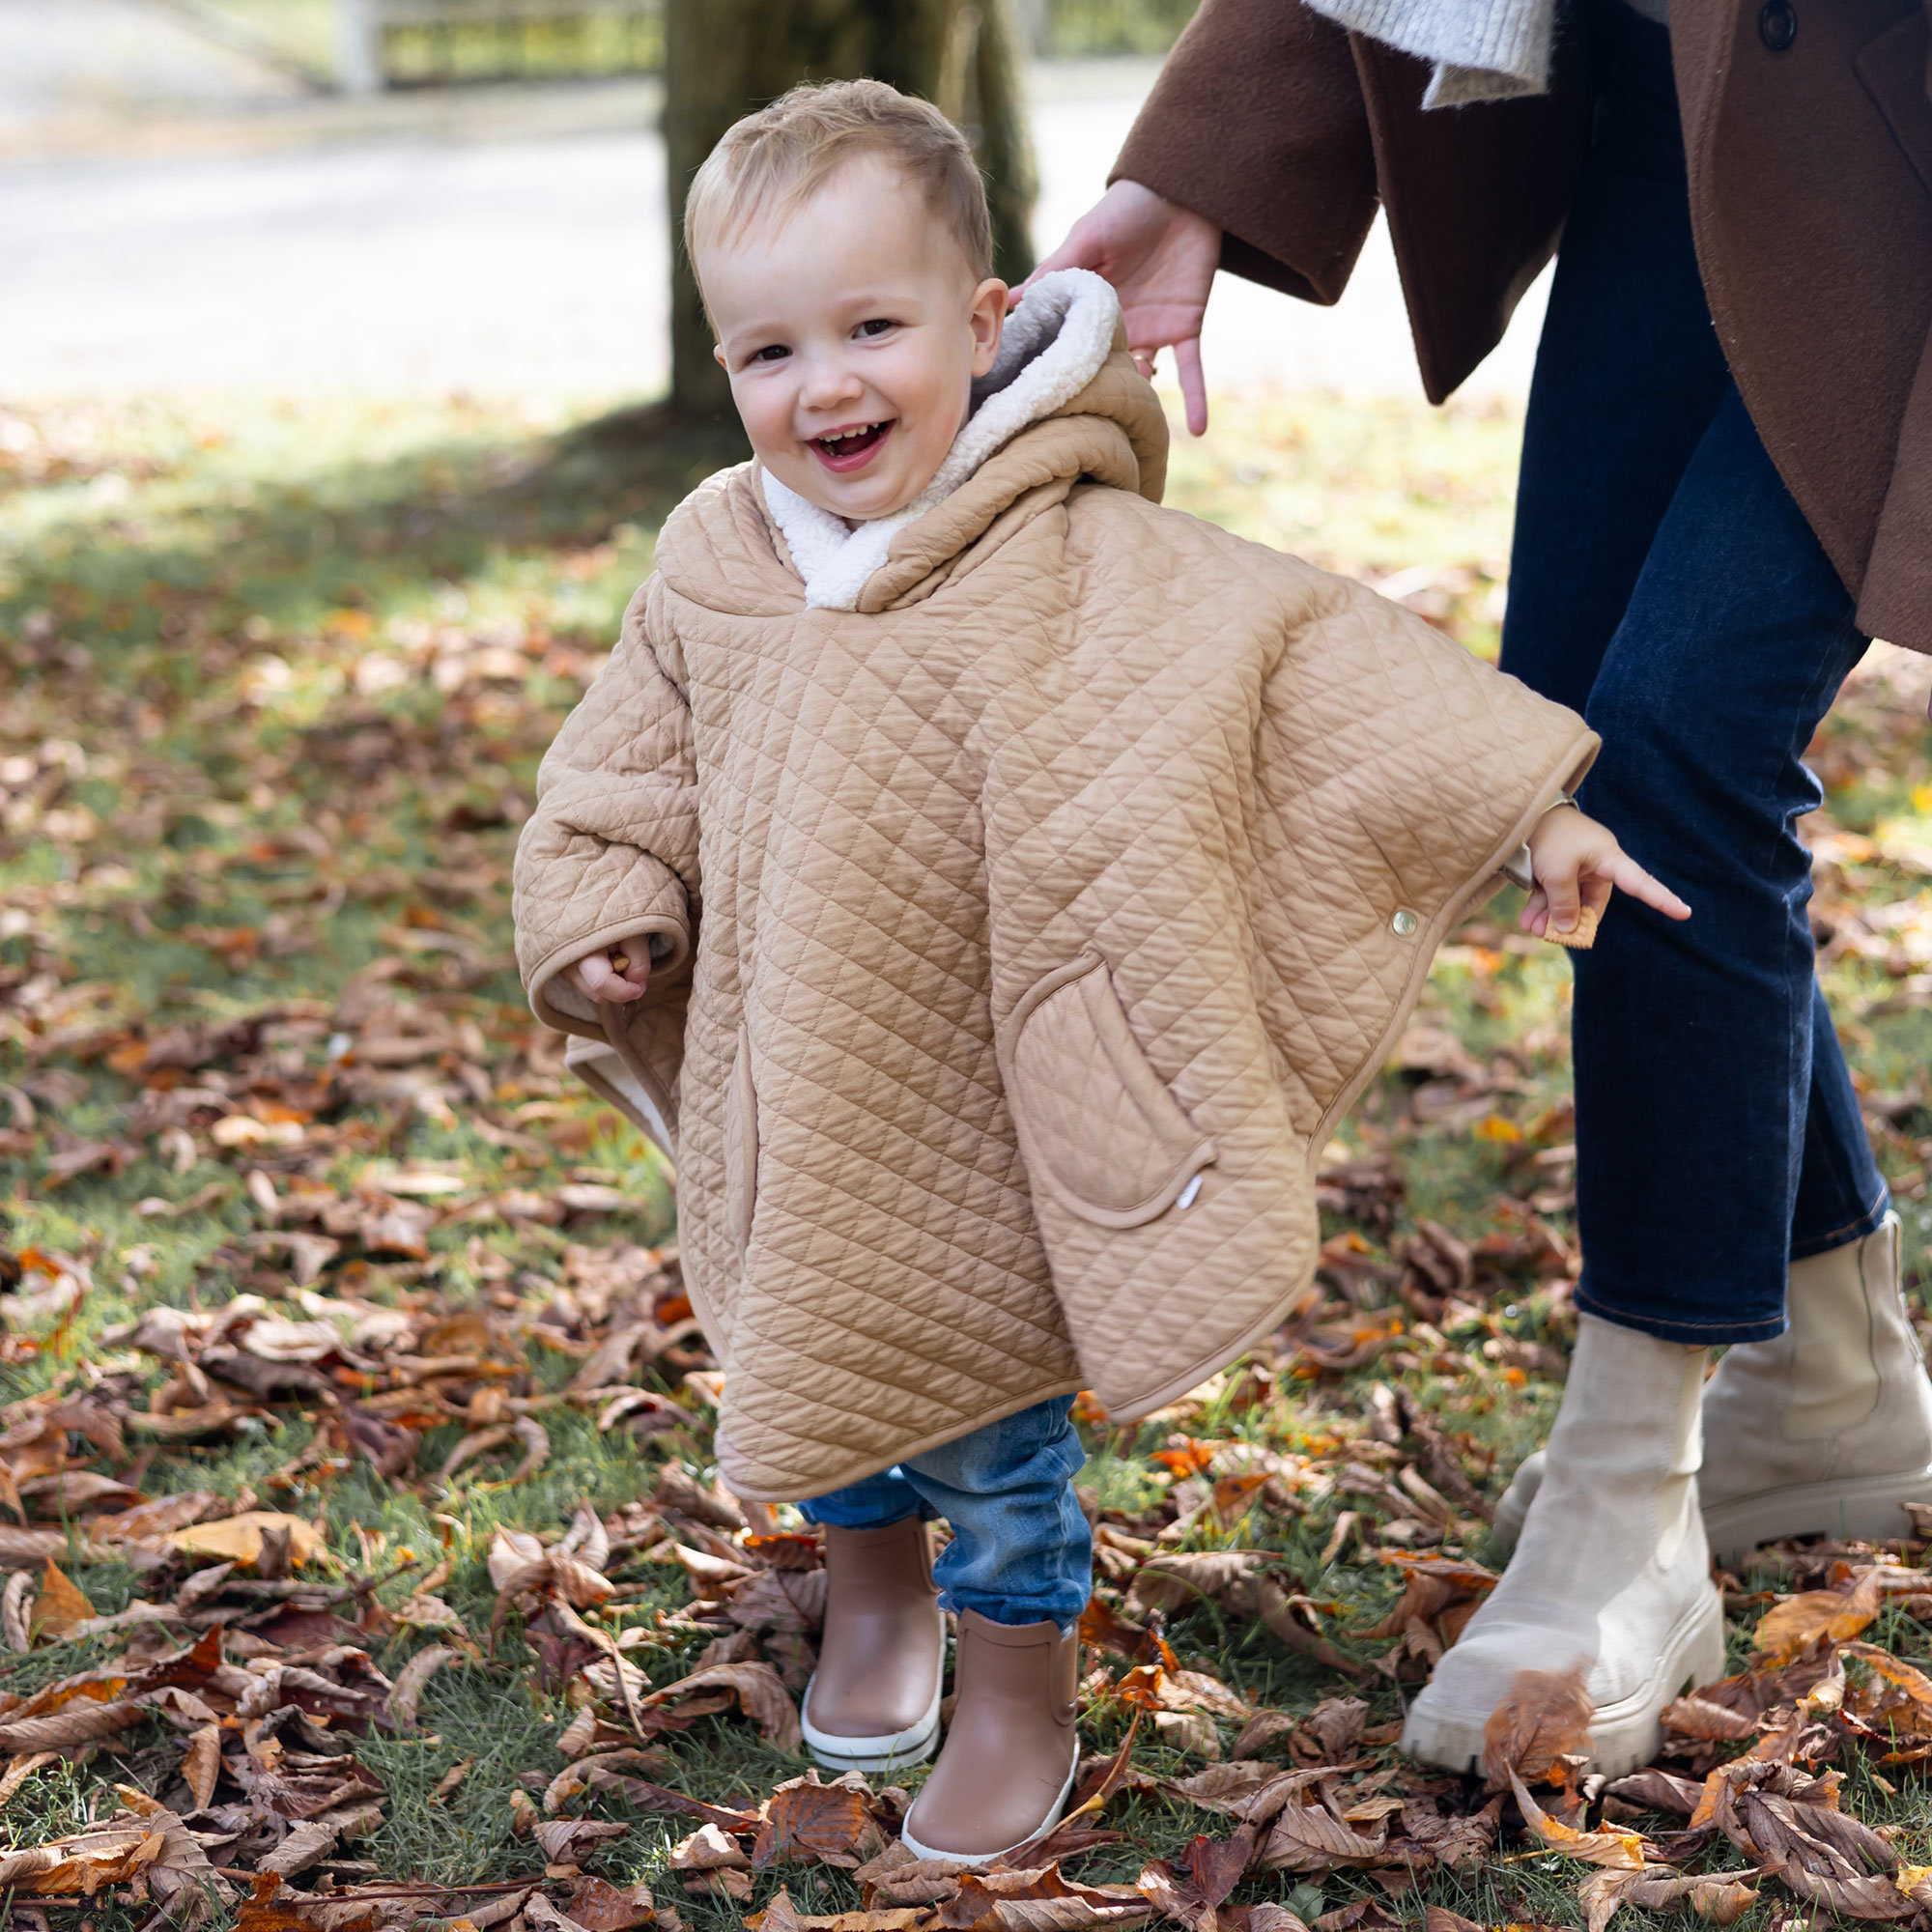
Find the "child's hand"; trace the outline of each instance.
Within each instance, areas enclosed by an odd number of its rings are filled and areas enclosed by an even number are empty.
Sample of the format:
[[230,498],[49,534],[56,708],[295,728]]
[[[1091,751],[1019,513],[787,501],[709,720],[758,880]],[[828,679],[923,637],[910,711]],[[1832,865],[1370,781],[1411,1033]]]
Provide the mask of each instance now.
[[1678,921],[1690,918],[1691,908],[1622,851],[1612,833],[1576,808],[1565,804],[1548,810],[1528,838],[1534,886],[1520,922],[1523,928],[1538,936],[1567,936],[1577,931],[1581,913],[1584,929],[1577,941],[1585,945],[1614,889],[1625,892]]
[[593,1001],[623,1003],[640,998],[647,987],[650,966],[647,941],[641,936],[618,946],[582,957],[568,970],[572,981]]

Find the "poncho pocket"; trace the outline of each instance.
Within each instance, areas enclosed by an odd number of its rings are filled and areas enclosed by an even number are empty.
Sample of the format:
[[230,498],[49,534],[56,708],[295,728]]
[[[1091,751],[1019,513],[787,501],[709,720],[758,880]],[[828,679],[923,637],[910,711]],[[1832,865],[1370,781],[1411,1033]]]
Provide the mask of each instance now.
[[1118,998],[1103,957],[1093,951],[1038,980],[1014,1008],[1009,1094],[1030,1179],[1080,1218],[1110,1230],[1135,1228],[1169,1210],[1216,1153],[1212,1141],[1199,1133],[1146,1059]]

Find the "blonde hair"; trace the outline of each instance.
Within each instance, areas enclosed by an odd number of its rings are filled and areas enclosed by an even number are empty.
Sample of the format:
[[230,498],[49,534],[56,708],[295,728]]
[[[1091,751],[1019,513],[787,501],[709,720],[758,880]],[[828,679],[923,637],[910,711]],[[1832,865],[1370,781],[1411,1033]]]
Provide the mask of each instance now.
[[701,247],[737,230],[766,211],[786,212],[805,200],[836,171],[856,159],[877,155],[895,163],[923,195],[929,209],[955,236],[977,279],[992,274],[993,245],[985,185],[965,137],[935,106],[876,79],[805,83],[731,126],[696,173],[683,211],[684,244],[696,270]]

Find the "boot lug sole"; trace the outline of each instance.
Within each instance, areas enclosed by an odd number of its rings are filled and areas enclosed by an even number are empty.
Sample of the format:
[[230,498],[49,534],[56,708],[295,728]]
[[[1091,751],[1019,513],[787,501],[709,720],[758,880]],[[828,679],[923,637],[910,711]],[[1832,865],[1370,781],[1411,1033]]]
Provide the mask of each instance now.
[[810,1720],[810,1681],[802,1701],[801,1725],[804,1742],[814,1760],[825,1767],[841,1773],[856,1770],[867,1773],[921,1764],[932,1756],[939,1739],[943,1678],[921,1719],[901,1732],[868,1737],[845,1736],[818,1730]]
[[1080,1750],[1076,1742],[1071,1764],[1060,1791],[1046,1815],[1035,1829],[1013,1844],[981,1854],[967,1854],[927,1847],[917,1838],[910,1828],[910,1812],[901,1827],[901,1843],[919,1859],[950,1861],[955,1864],[976,1867],[984,1866],[1039,1838],[1060,1822],[1076,1779],[1081,1760]]
[[[1706,1589],[1696,1605],[1679,1617],[1662,1646],[1660,1664],[1635,1691],[1597,1710],[1592,1725],[1590,1769],[1610,1777],[1622,1776],[1650,1763],[1662,1743],[1661,1711],[1685,1686],[1699,1688],[1724,1676],[1723,1603],[1715,1589]],[[1402,1752],[1412,1759],[1460,1773],[1476,1773],[1484,1750],[1484,1729],[1492,1713],[1454,1708],[1431,1710],[1420,1696],[1410,1710],[1400,1743]]]
[[1848,1541],[1885,1541],[1910,1534],[1902,1506],[1909,1502],[1932,1504],[1932,1466],[1918,1470],[1769,1490],[1706,1507],[1703,1514],[1707,1537],[1719,1561],[1733,1562],[1762,1544],[1788,1537],[1835,1536]]

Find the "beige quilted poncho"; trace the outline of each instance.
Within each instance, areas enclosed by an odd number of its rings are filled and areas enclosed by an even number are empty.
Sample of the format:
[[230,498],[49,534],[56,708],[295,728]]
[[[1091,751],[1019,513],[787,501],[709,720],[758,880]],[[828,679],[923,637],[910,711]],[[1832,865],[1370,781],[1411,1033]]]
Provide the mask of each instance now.
[[[1162,411],[1119,341],[1105,284],[1070,273],[1028,297],[948,469],[908,516],[854,532],[744,467],[714,476],[671,516],[612,659],[548,753],[515,867],[519,961],[538,1016],[575,1035],[580,1070],[675,1151],[686,1282],[725,1375],[719,1442],[727,1484],[750,1498],[794,1499],[847,1483],[1051,1395],[1089,1385],[1117,1417],[1145,1413],[1188,1389],[1275,1326],[1309,1285],[1319,1243],[1312,1172],[1336,1121],[1386,1054],[1446,929],[1594,754],[1586,726],[1364,587],[1158,505],[1167,447]],[[656,961],[643,1009],[599,1011],[561,977],[571,961],[619,940],[649,944]]]

